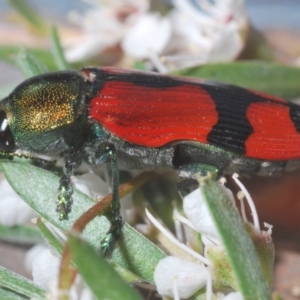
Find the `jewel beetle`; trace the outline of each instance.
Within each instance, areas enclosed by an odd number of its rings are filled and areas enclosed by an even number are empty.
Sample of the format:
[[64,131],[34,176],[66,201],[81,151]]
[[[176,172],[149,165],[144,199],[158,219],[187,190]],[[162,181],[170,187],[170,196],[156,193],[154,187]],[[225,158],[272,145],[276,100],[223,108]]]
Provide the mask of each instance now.
[[268,175],[294,166],[300,160],[300,107],[285,100],[258,92],[231,85],[216,83],[198,79],[175,77],[109,67],[101,68],[87,67],[79,71],[61,71],[37,76],[24,81],[7,97],[0,102],[0,156],[13,157],[19,149],[31,154],[62,155],[65,163],[64,174],[60,180],[57,203],[57,209],[60,219],[66,219],[71,209],[72,195],[71,175],[83,160],[93,165],[111,164],[113,188],[112,213],[111,228],[101,244],[101,250],[104,255],[109,255],[121,231],[122,221],[118,196],[119,174],[118,170],[120,166],[130,169],[175,169],[181,178],[192,178],[198,171],[202,174],[213,171],[219,174],[237,172],[243,174],[257,174]]

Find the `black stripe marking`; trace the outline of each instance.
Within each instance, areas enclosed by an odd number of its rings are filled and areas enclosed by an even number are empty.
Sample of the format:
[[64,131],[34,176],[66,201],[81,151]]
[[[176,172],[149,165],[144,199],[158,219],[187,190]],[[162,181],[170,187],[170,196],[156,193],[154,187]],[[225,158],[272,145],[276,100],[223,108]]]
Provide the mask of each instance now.
[[245,142],[254,131],[252,126],[246,116],[249,105],[255,102],[260,102],[264,99],[258,96],[253,94],[247,90],[239,87],[220,84],[222,85],[209,85],[205,86],[206,91],[210,94],[216,105],[216,109],[219,115],[218,123],[213,127],[207,138],[208,142],[212,144],[234,152],[243,155],[246,153]]
[[181,80],[179,80],[175,77],[163,76],[162,75],[149,73],[149,74],[143,72],[139,72],[119,73],[110,72],[108,71],[95,68],[87,68],[91,71],[96,73],[96,80],[95,82],[103,86],[105,82],[112,81],[118,81],[134,83],[135,85],[140,86],[152,88],[168,88],[180,86],[189,83]]
[[299,106],[294,104],[290,104],[291,109],[290,110],[290,117],[294,124],[296,129],[298,132],[299,134],[300,132],[300,108]]

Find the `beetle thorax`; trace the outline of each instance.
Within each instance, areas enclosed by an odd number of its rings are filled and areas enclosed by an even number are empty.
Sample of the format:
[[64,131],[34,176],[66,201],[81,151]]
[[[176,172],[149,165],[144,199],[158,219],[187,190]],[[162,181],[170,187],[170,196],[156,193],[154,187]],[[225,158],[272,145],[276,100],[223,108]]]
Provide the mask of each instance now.
[[75,72],[72,71],[53,74],[49,74],[32,78],[26,81],[20,85],[2,102],[3,112],[7,117],[6,121],[2,121],[3,127],[7,121],[14,140],[18,148],[31,152],[44,153],[58,153],[67,149],[70,145],[69,140],[71,134],[73,140],[77,141],[81,139],[81,136],[76,136],[76,132],[82,136],[82,131],[76,128],[82,126],[80,120],[85,112],[85,93],[82,78]]

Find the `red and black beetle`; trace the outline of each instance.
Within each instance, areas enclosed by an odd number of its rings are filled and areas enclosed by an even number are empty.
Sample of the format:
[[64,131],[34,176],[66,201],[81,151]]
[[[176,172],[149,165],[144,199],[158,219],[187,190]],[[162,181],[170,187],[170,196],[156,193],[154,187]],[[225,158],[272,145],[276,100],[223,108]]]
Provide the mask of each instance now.
[[166,76],[114,68],[84,68],[79,73],[75,71],[63,71],[36,76],[23,82],[6,98],[0,102],[0,148],[2,156],[11,156],[19,149],[34,154],[63,155],[65,162],[65,173],[60,181],[57,208],[61,219],[66,218],[70,210],[72,189],[70,181],[70,176],[83,160],[96,165],[111,161],[114,190],[112,207],[113,213],[112,227],[102,244],[102,252],[107,255],[112,251],[113,244],[120,233],[122,221],[119,211],[119,203],[117,190],[119,182],[118,166],[122,165],[132,169],[171,168],[176,170],[181,177],[192,178],[197,171],[205,175],[208,171],[225,172],[234,172],[252,174],[256,173],[269,174],[286,168],[291,160],[300,159],[300,107],[282,99],[235,86],[211,82],[204,80]]

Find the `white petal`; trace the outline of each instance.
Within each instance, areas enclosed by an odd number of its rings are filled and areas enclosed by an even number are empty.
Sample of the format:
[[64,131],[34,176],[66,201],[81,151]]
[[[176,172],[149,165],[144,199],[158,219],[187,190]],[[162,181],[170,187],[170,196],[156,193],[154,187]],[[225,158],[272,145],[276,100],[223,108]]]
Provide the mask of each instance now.
[[195,292],[204,287],[207,281],[207,272],[208,272],[204,266],[196,264],[184,259],[172,256],[169,256],[160,261],[156,267],[154,274],[154,280],[157,287],[158,293],[163,296],[170,297],[174,297],[174,284],[178,291],[180,299],[185,299],[191,297]]
[[33,262],[37,255],[38,255],[43,251],[46,249],[48,249],[47,247],[41,244],[38,244],[34,246],[27,251],[25,256],[24,265],[27,271],[32,273],[32,266]]
[[[41,245],[38,245],[29,250],[30,251],[26,254],[26,258],[28,265],[32,259],[32,270],[33,280],[36,284],[45,289],[49,291],[48,295],[50,299],[58,299],[60,292],[58,289],[58,277],[60,262],[60,258],[51,252],[51,250]],[[70,299],[75,300],[90,300],[94,299],[93,293],[91,291],[84,282],[81,276],[77,275],[74,283],[70,291]]]
[[228,61],[233,59],[237,57],[243,48],[244,44],[243,40],[242,39],[237,30],[228,27],[226,30],[222,31],[217,35],[215,37],[213,41],[212,48],[211,52],[210,52],[208,57],[209,61],[214,62],[219,62]]
[[93,173],[88,173],[81,175],[72,177],[72,181],[76,187],[78,189],[89,196],[94,199],[96,199],[96,197],[102,197],[106,196],[109,192],[109,188],[108,184],[103,181],[99,176]]
[[60,261],[59,257],[55,256],[51,251],[50,249],[45,249],[39,253],[33,260],[32,266],[32,270],[33,282],[43,288],[48,289],[50,285],[51,282],[56,281],[57,276],[58,276]]
[[0,223],[7,226],[11,226],[23,224],[29,221],[37,215],[14,191],[9,184],[6,179],[2,179],[0,183]]
[[203,195],[200,191],[200,189],[197,189],[191,193],[184,198],[183,207],[185,213],[187,217],[198,232],[199,232],[203,235],[213,239],[213,240],[220,241],[220,237],[209,210],[205,202]]
[[244,298],[240,292],[233,292],[229,294],[224,297],[223,300],[244,300]]
[[187,67],[212,62],[220,62],[234,59],[241,51],[245,43],[245,39],[248,28],[248,20],[243,0],[231,0],[227,1],[223,0],[210,1],[199,0],[196,4],[191,1],[181,0],[174,0],[175,8],[166,16],[170,18],[172,26],[172,36],[163,54],[165,65],[171,69]]
[[140,18],[138,22],[129,29],[123,40],[121,44],[122,48],[127,55],[140,59],[144,59],[149,58],[154,54],[160,54],[164,49],[170,38],[171,34],[171,26],[170,22],[168,18],[162,17],[158,14],[151,13],[153,14],[147,14]]
[[[205,235],[206,239],[202,239],[204,243],[210,244],[211,241],[214,244],[220,245],[221,241],[220,236],[212,218],[209,210],[207,206],[203,195],[201,189],[197,189],[191,193],[184,198],[183,207],[185,213],[187,217],[190,221],[196,230],[201,233],[204,238]],[[219,188],[228,196],[230,200],[234,203],[234,198],[232,192],[221,184],[219,184]]]
[[74,38],[68,40],[66,45],[67,47],[66,56],[67,60],[74,61],[89,58],[87,57],[99,55],[104,51],[110,48],[118,45],[127,31],[148,9],[150,4],[149,0],[115,0],[113,1],[107,1],[104,3],[97,1],[90,3],[92,7],[84,12],[73,12],[70,16],[75,23],[82,28],[82,36],[78,39]]

